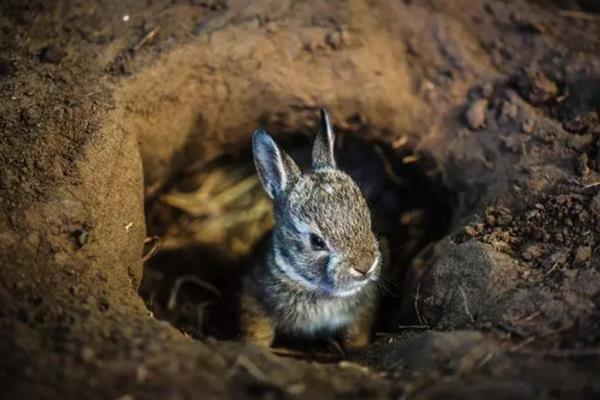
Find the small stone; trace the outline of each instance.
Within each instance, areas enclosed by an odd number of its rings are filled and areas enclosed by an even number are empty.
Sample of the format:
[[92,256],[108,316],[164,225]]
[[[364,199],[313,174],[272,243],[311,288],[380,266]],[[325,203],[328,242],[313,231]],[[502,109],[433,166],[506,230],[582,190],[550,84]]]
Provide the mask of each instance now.
[[325,37],[325,43],[326,43],[333,49],[339,49],[342,43],[342,38],[340,32],[336,31],[332,32],[329,32]]
[[522,258],[527,261],[531,261],[540,258],[543,253],[541,246],[537,244],[533,244],[526,247],[522,254]]
[[534,131],[535,125],[535,120],[532,118],[526,118],[522,121],[521,128],[524,133],[531,133]]
[[488,105],[488,99],[476,99],[468,106],[465,117],[468,125],[471,129],[476,130],[484,127],[485,123],[485,115]]
[[581,246],[576,249],[575,256],[575,261],[578,263],[583,263],[588,262],[591,258],[592,254],[592,250],[591,246]]
[[481,88],[481,90],[483,97],[488,98],[490,98],[494,93],[494,88],[493,84],[489,83],[485,83]]
[[86,362],[89,362],[93,360],[95,356],[95,351],[91,348],[87,346],[84,346],[81,351],[81,359]]
[[72,237],[75,241],[78,247],[79,248],[83,247],[87,242],[89,234],[87,230],[86,230],[82,228],[81,229],[77,229],[71,233]]
[[558,94],[558,86],[552,81],[542,72],[538,70],[528,70],[520,83],[521,91],[524,97],[525,97],[533,104],[538,104],[543,103],[554,97]]
[[63,60],[66,55],[66,51],[62,47],[55,45],[50,45],[41,49],[39,55],[40,61],[47,63],[58,64]]
[[471,237],[475,237],[477,234],[477,232],[473,226],[467,225],[464,229],[466,234]]

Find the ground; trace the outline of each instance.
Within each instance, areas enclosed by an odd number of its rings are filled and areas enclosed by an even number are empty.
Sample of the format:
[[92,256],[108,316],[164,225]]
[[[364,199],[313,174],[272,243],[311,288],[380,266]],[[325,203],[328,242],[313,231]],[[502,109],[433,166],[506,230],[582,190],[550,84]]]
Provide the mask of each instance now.
[[[600,356],[600,272],[599,267],[600,175],[600,11],[594,1],[306,1],[197,1],[53,2],[8,0],[0,6],[0,376],[4,396],[12,398],[482,398],[595,398],[600,392],[596,369]],[[285,356],[189,328],[189,322],[161,312],[168,308],[159,292],[153,304],[152,292],[171,286],[168,264],[186,269],[205,264],[195,252],[180,252],[191,232],[172,234],[188,216],[167,197],[222,161],[226,172],[244,166],[252,130],[261,124],[290,147],[307,142],[320,106],[327,106],[344,143],[338,150],[365,190],[373,195],[389,248],[387,295],[374,343],[363,351],[344,355],[345,360]],[[143,263],[156,234],[164,237],[163,251]],[[221,242],[245,255],[252,246],[224,238]]]

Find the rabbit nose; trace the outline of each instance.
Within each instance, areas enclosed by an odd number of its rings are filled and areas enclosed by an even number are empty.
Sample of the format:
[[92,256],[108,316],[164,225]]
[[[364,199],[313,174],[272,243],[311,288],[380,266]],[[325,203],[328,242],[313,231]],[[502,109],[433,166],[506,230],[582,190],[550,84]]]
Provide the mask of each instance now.
[[366,268],[361,265],[362,266],[353,267],[353,271],[354,271],[359,275],[365,277],[369,269],[368,265]]
[[360,261],[357,265],[353,266],[353,271],[354,271],[359,275],[364,277],[365,276],[371,271],[377,260],[373,261],[369,258],[365,258]]

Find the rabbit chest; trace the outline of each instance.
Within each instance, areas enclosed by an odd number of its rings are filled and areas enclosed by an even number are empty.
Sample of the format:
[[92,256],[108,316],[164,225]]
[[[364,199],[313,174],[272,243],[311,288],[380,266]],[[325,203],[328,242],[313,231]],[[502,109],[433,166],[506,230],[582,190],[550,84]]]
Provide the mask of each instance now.
[[352,296],[344,297],[332,297],[318,295],[311,291],[300,289],[269,274],[267,280],[263,274],[258,283],[251,278],[249,284],[256,299],[260,302],[278,330],[283,332],[294,333],[301,333],[309,336],[321,333],[338,331],[350,325],[359,313],[361,307],[367,303],[369,295],[372,291],[369,286]]
[[332,332],[343,328],[350,324],[354,318],[357,306],[354,299],[346,298],[341,299],[335,298],[318,298],[316,299],[309,294],[295,294],[288,297],[286,300],[275,306],[276,324],[283,331],[302,332],[309,335],[321,332]]

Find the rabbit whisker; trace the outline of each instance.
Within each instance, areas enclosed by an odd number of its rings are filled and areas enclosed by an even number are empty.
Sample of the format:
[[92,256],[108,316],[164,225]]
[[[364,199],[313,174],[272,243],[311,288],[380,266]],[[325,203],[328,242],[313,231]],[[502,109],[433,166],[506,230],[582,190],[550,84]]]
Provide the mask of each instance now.
[[378,281],[377,284],[379,288],[393,297],[397,298],[401,297],[399,295],[388,288],[383,282],[384,281]]
[[382,274],[378,278],[393,288],[397,290],[401,290],[402,288],[400,285],[394,282]]

